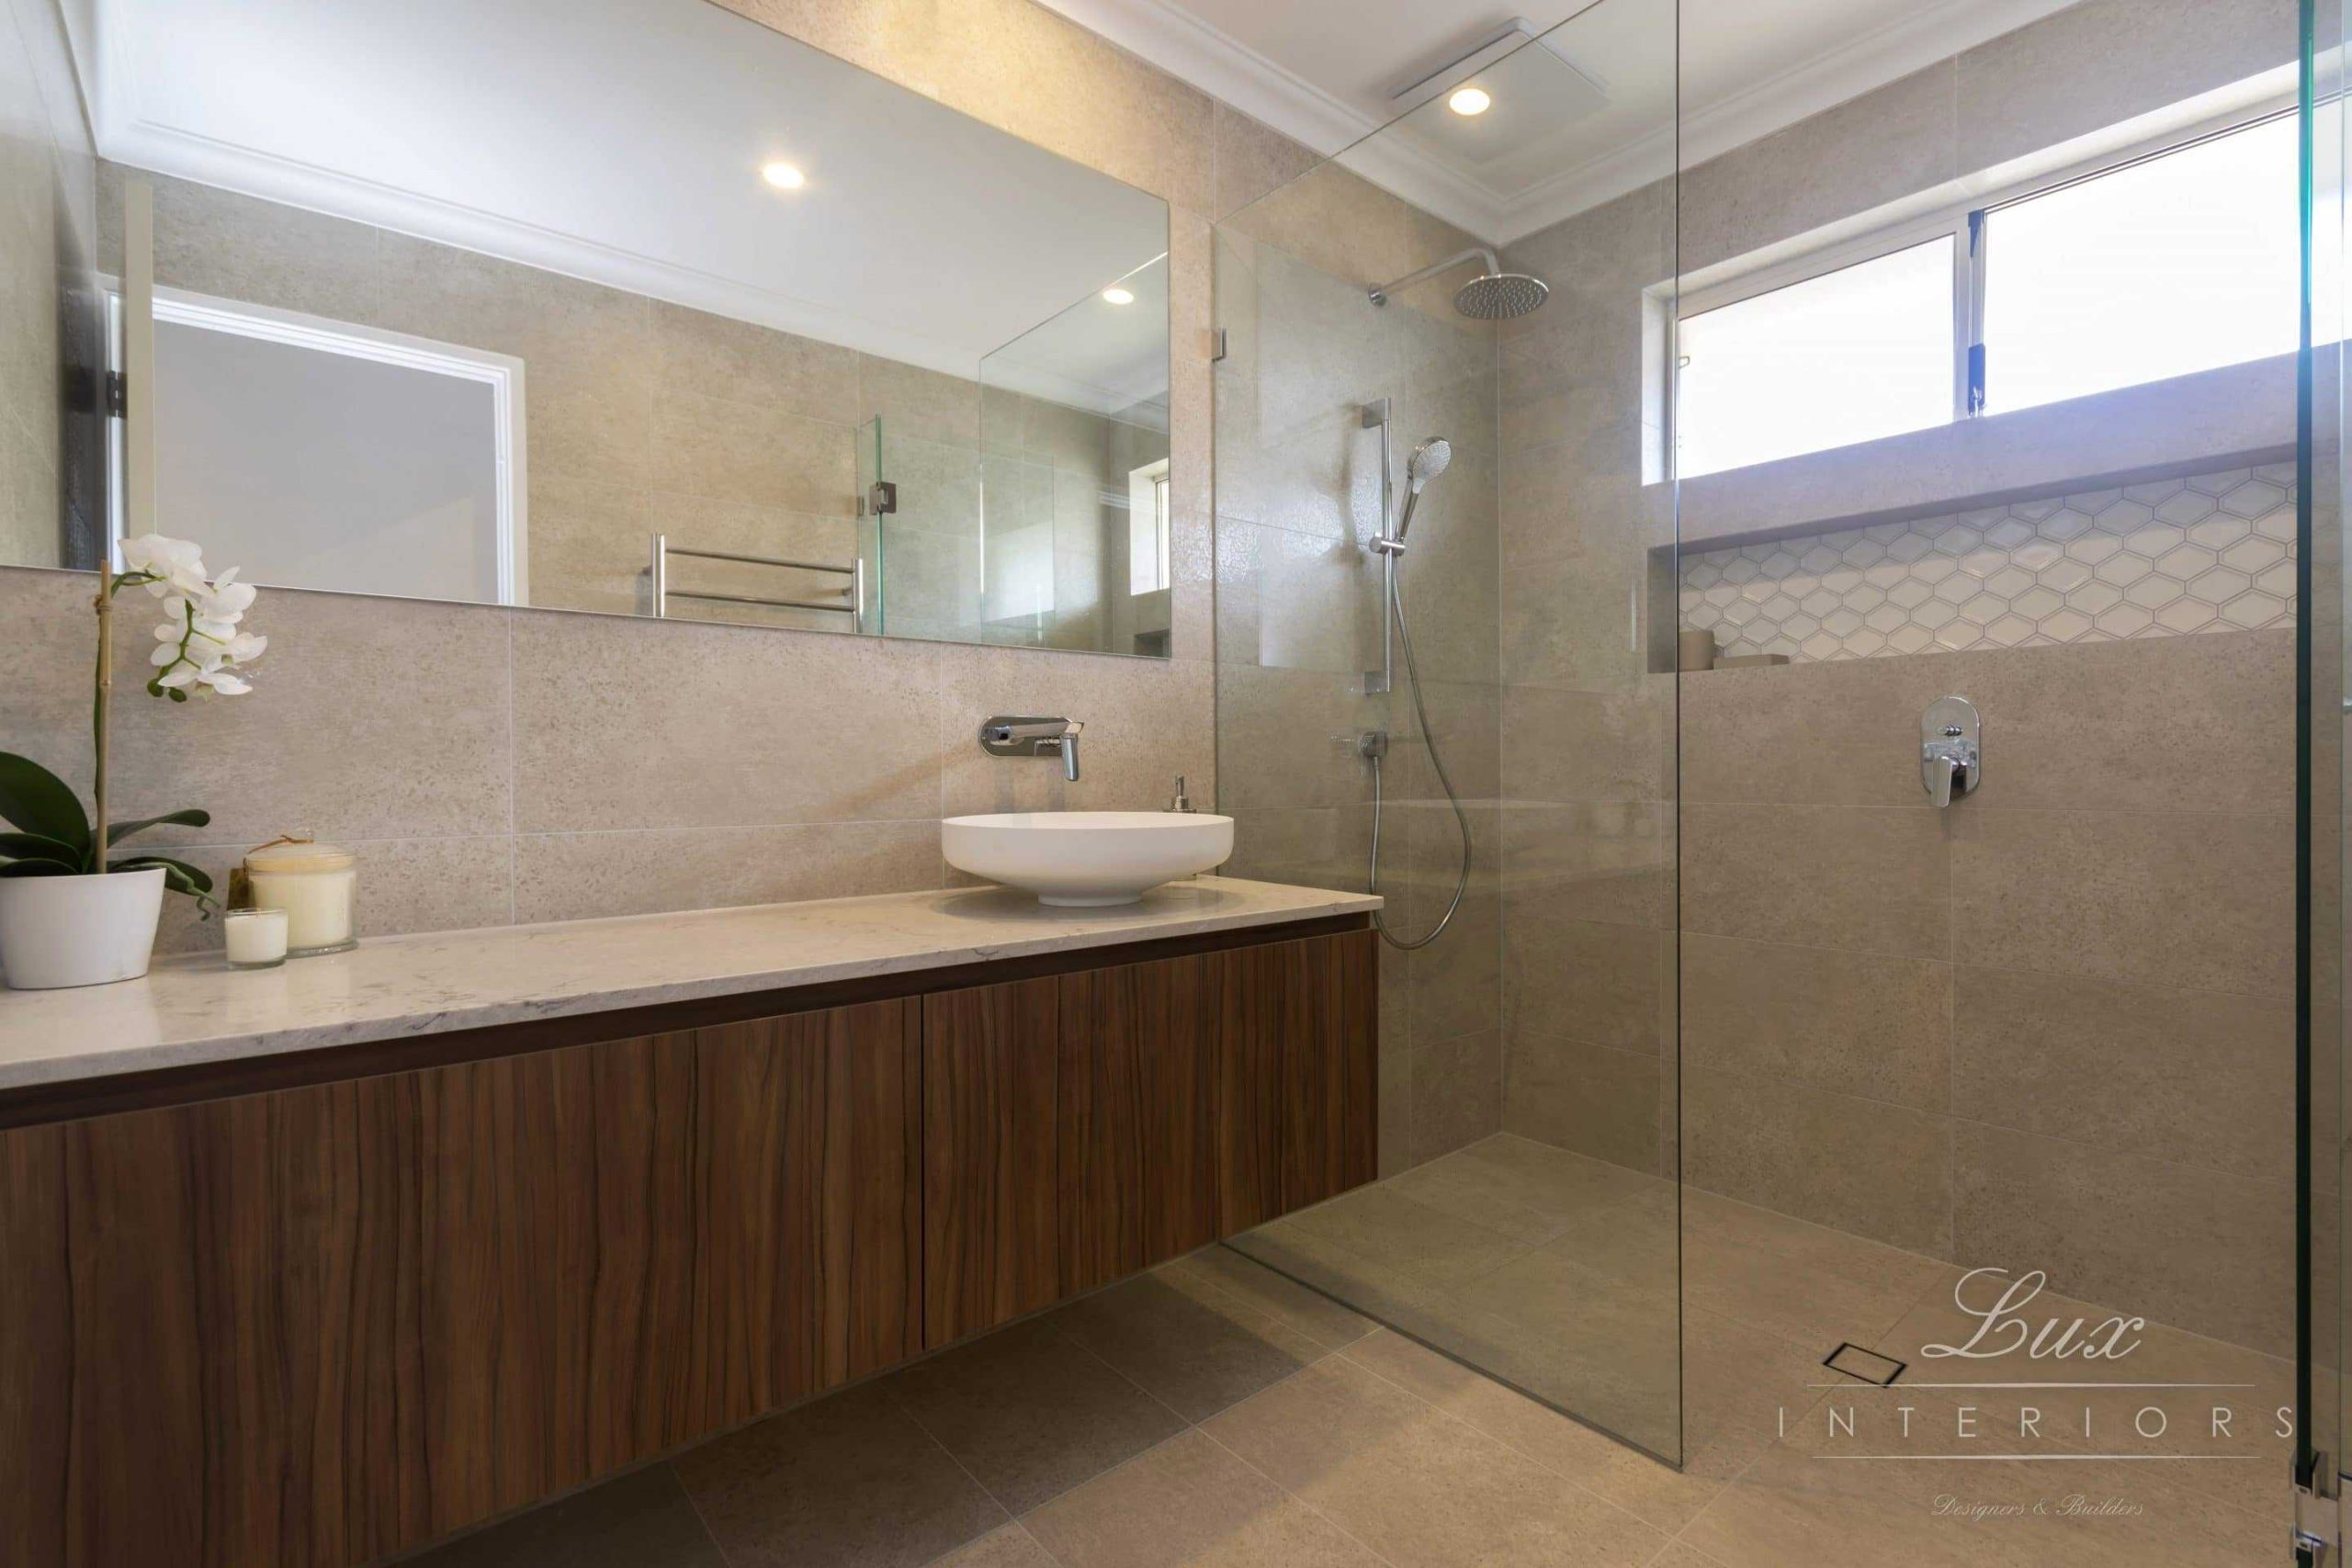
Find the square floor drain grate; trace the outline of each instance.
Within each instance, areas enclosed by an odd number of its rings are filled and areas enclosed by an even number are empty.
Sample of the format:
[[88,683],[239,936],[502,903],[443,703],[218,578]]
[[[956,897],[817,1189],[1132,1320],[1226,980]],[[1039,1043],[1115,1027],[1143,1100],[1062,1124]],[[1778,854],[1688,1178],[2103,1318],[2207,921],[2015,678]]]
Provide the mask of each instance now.
[[1888,1358],[1848,1342],[1843,1342],[1822,1362],[1826,1368],[1880,1387],[1891,1386],[1906,1368],[1907,1363]]

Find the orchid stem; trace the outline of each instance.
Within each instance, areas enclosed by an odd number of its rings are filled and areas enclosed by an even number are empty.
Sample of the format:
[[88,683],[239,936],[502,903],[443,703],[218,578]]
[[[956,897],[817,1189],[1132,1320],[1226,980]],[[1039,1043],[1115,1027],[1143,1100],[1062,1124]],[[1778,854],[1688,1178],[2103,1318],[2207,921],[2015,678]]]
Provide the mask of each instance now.
[[103,559],[99,569],[99,590],[96,604],[98,630],[93,714],[95,764],[94,797],[95,819],[90,854],[92,874],[103,874],[107,871],[109,717],[113,657],[113,593],[115,583],[111,559]]

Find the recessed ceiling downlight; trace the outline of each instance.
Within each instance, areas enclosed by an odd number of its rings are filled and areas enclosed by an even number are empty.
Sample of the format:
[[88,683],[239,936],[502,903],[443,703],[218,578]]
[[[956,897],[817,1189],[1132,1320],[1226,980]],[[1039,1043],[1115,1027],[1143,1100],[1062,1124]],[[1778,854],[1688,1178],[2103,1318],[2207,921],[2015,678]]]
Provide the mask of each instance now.
[[1135,294],[1128,288],[1118,286],[1113,286],[1103,290],[1101,297],[1107,303],[1121,306],[1133,303],[1136,298]]
[[806,183],[806,176],[798,167],[789,163],[775,161],[764,164],[762,170],[762,177],[772,187],[786,190],[800,189]]
[[1485,113],[1492,105],[1492,97],[1485,89],[1473,85],[1457,88],[1448,98],[1448,106],[1454,113],[1466,117],[1473,117]]

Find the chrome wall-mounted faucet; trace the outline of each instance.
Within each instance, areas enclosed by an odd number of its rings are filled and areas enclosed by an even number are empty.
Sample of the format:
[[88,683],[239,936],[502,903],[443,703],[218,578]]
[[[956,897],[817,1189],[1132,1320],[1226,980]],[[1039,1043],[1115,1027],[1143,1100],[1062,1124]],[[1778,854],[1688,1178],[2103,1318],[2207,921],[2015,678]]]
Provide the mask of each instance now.
[[1942,808],[1975,791],[1982,779],[1981,725],[1977,709],[1965,697],[1945,696],[1931,703],[1922,716],[1921,764],[1923,784],[1935,807]]
[[979,728],[978,737],[982,750],[996,756],[1033,756],[1059,754],[1067,780],[1075,783],[1080,777],[1080,741],[1083,722],[1059,716],[999,716],[989,718]]

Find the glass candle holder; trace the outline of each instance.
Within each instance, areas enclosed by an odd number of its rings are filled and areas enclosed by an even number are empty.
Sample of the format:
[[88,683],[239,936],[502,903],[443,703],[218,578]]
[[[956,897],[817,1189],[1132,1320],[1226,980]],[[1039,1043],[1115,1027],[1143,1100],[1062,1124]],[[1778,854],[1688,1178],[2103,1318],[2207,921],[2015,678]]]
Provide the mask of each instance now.
[[287,911],[276,908],[227,910],[223,916],[227,964],[233,969],[259,969],[282,965],[288,953],[288,920]]
[[340,952],[355,946],[356,858],[350,851],[330,844],[299,842],[267,846],[248,853],[243,863],[254,905],[285,911],[288,925],[288,956],[299,957]]

